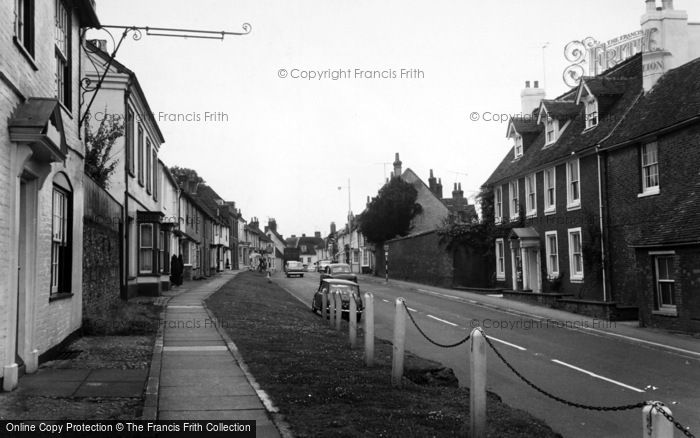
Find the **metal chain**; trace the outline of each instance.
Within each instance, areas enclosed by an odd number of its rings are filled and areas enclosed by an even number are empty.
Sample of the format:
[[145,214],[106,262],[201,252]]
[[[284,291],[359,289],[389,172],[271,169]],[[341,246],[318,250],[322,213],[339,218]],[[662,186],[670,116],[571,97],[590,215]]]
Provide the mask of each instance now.
[[422,336],[431,343],[439,347],[446,348],[452,348],[457,347],[467,342],[470,338],[470,334],[462,340],[453,344],[442,344],[431,339],[421,328],[417,323],[413,317],[411,312],[408,308],[405,301],[402,301],[403,306],[404,306],[409,317],[412,322]]
[[[688,438],[695,438],[695,436],[691,433],[689,429],[685,427],[676,420],[674,418],[671,414],[668,413],[663,409],[660,408],[664,406],[664,404],[660,402],[649,402],[646,404],[650,405],[658,411],[662,415]],[[651,410],[650,412],[650,418],[651,416]]]
[[563,404],[574,407],[583,409],[599,411],[621,411],[641,408],[651,403],[649,402],[641,402],[629,405],[615,406],[591,406],[569,401],[550,393],[545,390],[540,388],[531,382],[516,370],[501,354],[495,347],[488,337],[484,333],[484,338],[488,344],[505,365],[518,377],[524,382],[535,390],[548,397]]

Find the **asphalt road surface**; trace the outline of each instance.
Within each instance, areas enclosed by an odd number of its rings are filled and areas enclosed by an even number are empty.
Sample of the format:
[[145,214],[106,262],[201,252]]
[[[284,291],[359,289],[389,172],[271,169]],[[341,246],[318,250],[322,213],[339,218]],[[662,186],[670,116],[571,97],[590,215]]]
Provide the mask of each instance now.
[[[408,288],[389,283],[360,281],[362,292],[373,292],[375,299],[375,335],[391,341],[396,297],[404,297],[417,322],[426,333],[440,343],[449,344],[464,338],[474,327],[481,326],[504,357],[521,373],[535,384],[547,391],[572,402],[597,406],[613,406],[631,404],[647,400],[661,401],[668,405],[676,419],[698,436],[700,432],[700,356],[663,349],[601,334],[609,323],[601,320],[598,332],[576,329],[577,316],[572,314],[566,328],[555,322],[483,306],[459,291],[449,292],[429,287]],[[547,422],[552,428],[566,437],[638,437],[642,435],[642,409],[619,412],[602,412],[571,407],[546,397],[529,387],[507,368],[489,348],[488,359],[488,389],[500,395],[508,405],[522,409]],[[426,341],[409,320],[407,324],[406,348],[418,355],[440,362],[454,370],[462,385],[469,382],[468,343],[453,349],[438,348]],[[278,273],[272,278],[310,308],[311,299],[319,283],[318,273],[308,273],[302,278],[287,278]]]

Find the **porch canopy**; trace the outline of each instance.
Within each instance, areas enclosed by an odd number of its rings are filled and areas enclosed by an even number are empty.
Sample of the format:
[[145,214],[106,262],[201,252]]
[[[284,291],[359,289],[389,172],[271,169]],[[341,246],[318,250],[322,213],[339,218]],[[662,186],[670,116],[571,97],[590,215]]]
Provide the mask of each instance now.
[[511,249],[526,248],[539,248],[540,244],[540,237],[538,232],[532,227],[525,228],[516,228],[512,229],[509,238],[511,245]]
[[54,98],[41,98],[31,97],[17,107],[8,123],[11,142],[28,144],[32,151],[36,161],[48,163],[65,161],[67,154],[67,147],[61,114],[60,103]]

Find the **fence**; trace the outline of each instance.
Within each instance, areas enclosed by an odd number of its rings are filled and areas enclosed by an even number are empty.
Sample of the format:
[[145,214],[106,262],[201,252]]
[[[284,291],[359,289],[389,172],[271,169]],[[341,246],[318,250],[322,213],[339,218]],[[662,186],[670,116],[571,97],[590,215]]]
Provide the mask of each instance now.
[[[479,438],[486,435],[486,392],[487,372],[486,359],[488,346],[505,366],[527,385],[541,394],[564,405],[576,408],[601,412],[624,411],[638,409],[642,409],[643,438],[673,438],[674,427],[689,438],[694,438],[688,427],[684,426],[673,417],[671,410],[660,401],[642,401],[631,404],[615,406],[602,406],[588,405],[567,400],[536,385],[516,369],[501,353],[494,345],[482,328],[475,328],[465,338],[450,344],[441,343],[431,338],[416,321],[403,298],[397,298],[395,304],[391,381],[394,386],[398,387],[402,386],[406,322],[406,315],[422,337],[435,346],[448,349],[458,347],[470,341],[470,385],[469,428],[471,437]],[[374,296],[370,293],[365,293],[364,327],[365,335],[365,361],[367,366],[373,366],[374,350]],[[340,331],[340,322],[342,313],[340,297],[335,294],[329,297],[330,325]],[[351,300],[349,319],[349,334],[351,347],[355,347],[357,325],[352,323],[356,320],[356,304]],[[324,319],[326,306],[324,295],[323,312]]]

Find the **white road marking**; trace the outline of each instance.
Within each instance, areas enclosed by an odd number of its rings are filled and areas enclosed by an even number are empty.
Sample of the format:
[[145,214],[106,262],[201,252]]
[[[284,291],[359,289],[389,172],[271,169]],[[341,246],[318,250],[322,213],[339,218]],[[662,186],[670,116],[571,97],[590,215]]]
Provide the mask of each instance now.
[[[667,345],[634,337],[596,329],[589,327],[581,326],[576,328],[570,327],[563,327],[568,330],[592,334],[594,333],[603,336],[609,336],[627,340],[633,343],[639,343],[661,348],[673,352],[686,354],[696,357],[700,357],[700,352]],[[459,302],[473,304],[496,311],[512,315],[531,318],[540,321],[546,320],[547,318],[510,309],[505,309],[472,300],[451,295],[423,289],[416,289],[432,295],[438,296]]]
[[488,338],[495,341],[511,347],[517,349],[521,351],[527,351],[527,349],[523,347],[517,345],[494,337],[489,335],[487,335]]
[[408,310],[412,312],[417,312],[417,310],[409,307],[407,307]]
[[428,317],[443,323],[447,324],[451,326],[457,327],[459,325],[449,321],[436,317],[432,315],[428,314]]
[[382,299],[383,302],[390,303],[390,301],[385,299]]
[[558,364],[575,370],[588,375],[614,384],[640,393],[644,393],[645,391],[641,389],[633,387],[617,381],[599,375],[583,369],[567,363],[560,361],[556,359],[551,359],[551,361]]
[[181,351],[185,352],[190,351],[226,351],[228,347],[224,346],[164,346],[162,350],[166,352],[171,351]]

